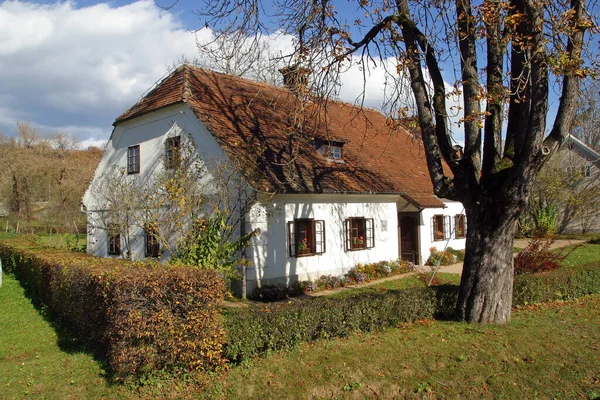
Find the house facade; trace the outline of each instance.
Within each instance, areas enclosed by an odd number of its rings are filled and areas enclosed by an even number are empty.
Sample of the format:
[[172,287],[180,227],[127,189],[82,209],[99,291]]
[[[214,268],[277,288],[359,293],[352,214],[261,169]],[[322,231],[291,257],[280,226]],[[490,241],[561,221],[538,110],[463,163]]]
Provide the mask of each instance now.
[[161,250],[150,230],[134,223],[123,232],[113,232],[100,222],[106,206],[98,192],[107,171],[117,168],[123,176],[134,176],[141,182],[149,181],[175,160],[185,138],[190,137],[206,172],[207,189],[220,165],[231,165],[248,185],[250,192],[265,194],[243,212],[237,234],[260,230],[244,253],[253,265],[247,269],[248,291],[267,283],[290,284],[297,280],[315,279],[324,274],[342,275],[357,264],[402,258],[420,265],[426,261],[432,246],[442,249],[447,245],[456,249],[464,249],[467,223],[462,204],[434,196],[421,144],[402,126],[391,127],[385,116],[376,110],[363,110],[345,103],[329,101],[325,108],[308,98],[299,109],[297,92],[285,89],[183,65],[170,74],[136,104],[117,119],[102,160],[83,200],[88,216],[88,252],[101,256],[122,256],[125,239],[133,259],[170,255]]
[[562,196],[560,203],[560,212],[558,224],[559,231],[563,233],[577,233],[600,232],[600,154],[595,151],[573,135],[569,135],[568,139],[544,168],[542,173],[554,175],[561,183],[564,188],[565,196]]

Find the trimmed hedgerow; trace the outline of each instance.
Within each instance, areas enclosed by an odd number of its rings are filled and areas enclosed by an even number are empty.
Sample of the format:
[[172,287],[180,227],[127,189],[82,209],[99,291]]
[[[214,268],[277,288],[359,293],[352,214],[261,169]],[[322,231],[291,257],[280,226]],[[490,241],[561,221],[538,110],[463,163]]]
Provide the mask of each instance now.
[[101,356],[106,358],[108,366],[115,378],[120,379],[130,376],[144,376],[157,371],[180,372],[221,369],[225,363],[222,353],[224,333],[219,306],[224,294],[224,281],[217,272],[184,267],[168,266],[94,257],[85,255],[36,247],[25,240],[15,240],[8,243],[0,243],[0,257],[5,268],[14,273],[30,293],[31,297],[43,303],[59,321],[70,327],[73,333]]
[[227,339],[224,351],[226,358],[234,362],[240,362],[270,351],[289,348],[301,342],[307,342],[322,338],[345,337],[355,332],[367,332],[395,326],[402,323],[423,319],[429,319],[433,317],[437,307],[436,293],[429,288],[390,291],[379,293],[366,293],[340,298],[323,297],[244,308],[229,309],[225,311],[225,320]]
[[[355,332],[369,332],[420,319],[447,319],[453,317],[458,295],[458,285],[442,285],[436,287],[393,290],[379,293],[360,292],[352,296],[340,297],[322,297],[262,305],[241,309],[229,309],[224,312],[227,337],[224,352],[229,361],[241,362],[271,351],[290,348],[301,342],[308,342],[321,338],[345,337]],[[573,268],[565,268],[542,274],[532,274],[517,276],[514,281],[513,306],[574,298],[589,294],[600,293],[600,266],[596,263]]]

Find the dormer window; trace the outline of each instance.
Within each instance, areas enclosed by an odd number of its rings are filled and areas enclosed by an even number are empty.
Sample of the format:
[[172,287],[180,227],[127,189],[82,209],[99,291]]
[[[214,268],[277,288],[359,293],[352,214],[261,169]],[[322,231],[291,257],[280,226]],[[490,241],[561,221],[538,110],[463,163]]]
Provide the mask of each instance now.
[[345,142],[343,139],[325,138],[319,137],[315,137],[314,143],[316,150],[324,157],[329,161],[338,162],[344,162],[343,156],[343,152],[342,148]]
[[332,145],[328,145],[327,152],[327,157],[335,161],[342,161],[342,147],[340,146]]

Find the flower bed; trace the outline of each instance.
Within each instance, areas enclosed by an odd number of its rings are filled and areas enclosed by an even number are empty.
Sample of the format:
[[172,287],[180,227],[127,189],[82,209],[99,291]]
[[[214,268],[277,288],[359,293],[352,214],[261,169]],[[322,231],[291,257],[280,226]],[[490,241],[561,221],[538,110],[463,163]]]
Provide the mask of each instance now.
[[342,276],[324,275],[313,281],[298,281],[290,287],[285,287],[277,285],[266,285],[256,289],[250,296],[251,299],[260,301],[269,302],[286,299],[289,296],[294,296],[358,284],[360,284],[387,277],[406,273],[414,270],[414,264],[400,260],[394,260],[392,261],[382,261],[374,263],[359,263]]

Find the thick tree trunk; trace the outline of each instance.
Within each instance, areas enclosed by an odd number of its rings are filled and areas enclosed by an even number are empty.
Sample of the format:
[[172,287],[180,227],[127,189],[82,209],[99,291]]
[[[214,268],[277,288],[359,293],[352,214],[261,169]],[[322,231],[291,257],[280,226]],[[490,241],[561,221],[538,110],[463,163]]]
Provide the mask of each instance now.
[[511,316],[513,277],[513,257],[512,250],[514,233],[518,216],[518,212],[508,210],[504,212],[486,207],[479,207],[471,212],[467,209],[468,225],[466,252],[456,313],[458,318],[468,322],[491,323],[505,323],[509,321]]

